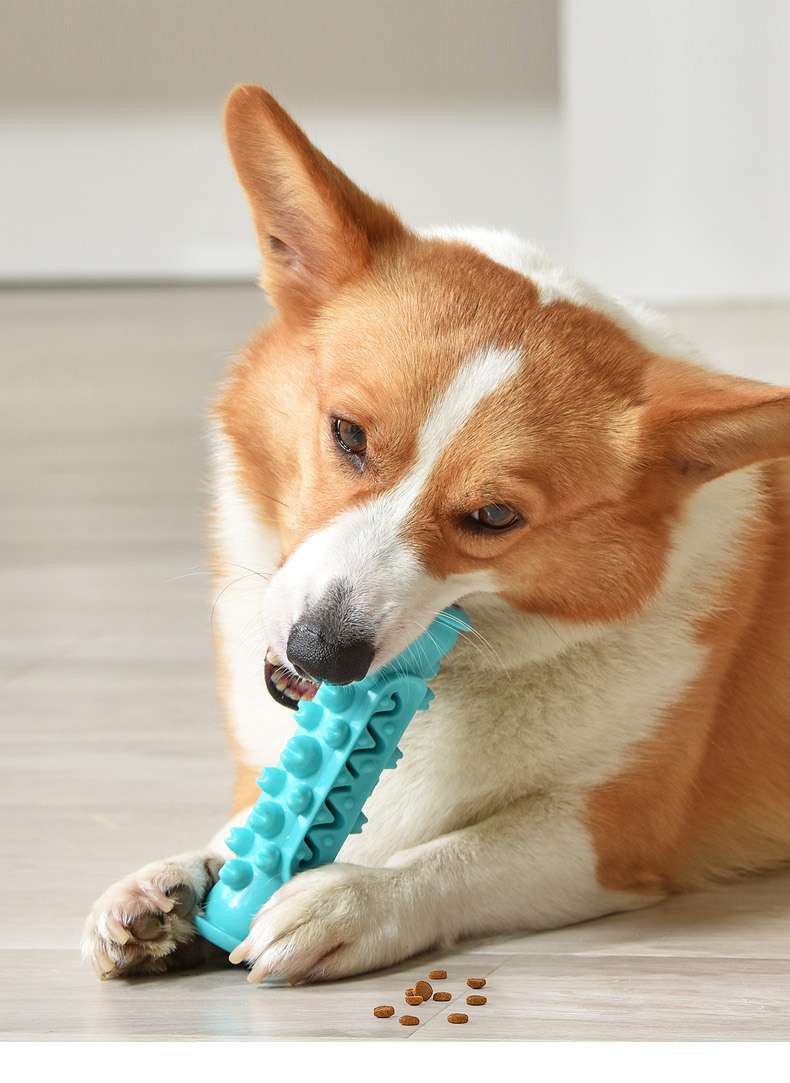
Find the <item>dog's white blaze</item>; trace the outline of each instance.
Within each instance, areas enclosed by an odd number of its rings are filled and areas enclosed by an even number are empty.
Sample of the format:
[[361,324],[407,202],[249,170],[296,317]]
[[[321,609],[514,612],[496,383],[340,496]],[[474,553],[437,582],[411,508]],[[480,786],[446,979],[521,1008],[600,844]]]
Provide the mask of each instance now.
[[404,507],[407,511],[428,480],[439,459],[450,443],[469,421],[482,401],[515,376],[519,370],[523,356],[520,349],[504,349],[489,347],[480,350],[464,362],[448,387],[430,411],[419,434],[416,463],[405,479],[393,490],[393,495],[401,490]]
[[240,744],[251,764],[258,765],[276,755],[291,726],[291,713],[271,699],[264,687],[262,657],[268,644],[285,658],[288,633],[309,599],[318,599],[332,580],[343,576],[353,584],[355,608],[375,622],[382,622],[381,647],[375,665],[400,652],[447,605],[468,594],[496,590],[495,577],[486,572],[455,575],[439,582],[426,574],[417,557],[401,536],[401,526],[446,447],[472,416],[480,403],[519,371],[520,351],[489,348],[470,356],[432,408],[418,436],[416,461],[407,475],[387,493],[342,515],[304,541],[268,585],[263,575],[272,574],[281,554],[275,530],[262,523],[239,484],[237,463],[231,445],[218,427],[212,432],[215,497],[215,524],[221,557],[227,566],[227,578],[217,586],[221,597],[215,613],[227,675],[229,709]]
[[267,625],[274,648],[284,657],[289,630],[308,603],[318,603],[332,581],[342,578],[351,585],[352,608],[378,634],[379,650],[373,664],[379,664],[397,654],[429,623],[433,615],[465,593],[495,589],[492,575],[486,572],[452,576],[440,581],[427,574],[403,532],[403,526],[446,448],[459,434],[485,400],[517,374],[522,360],[521,350],[485,347],[467,359],[428,413],[418,436],[416,461],[406,475],[386,493],[345,512],[303,542],[272,581],[267,600]]
[[490,347],[480,350],[464,362],[450,384],[431,409],[418,435],[416,461],[407,475],[388,492],[365,505],[339,517],[337,523],[347,518],[358,528],[361,519],[371,521],[374,526],[396,534],[419,497],[443,453],[472,417],[479,405],[518,372],[522,359],[521,350]]

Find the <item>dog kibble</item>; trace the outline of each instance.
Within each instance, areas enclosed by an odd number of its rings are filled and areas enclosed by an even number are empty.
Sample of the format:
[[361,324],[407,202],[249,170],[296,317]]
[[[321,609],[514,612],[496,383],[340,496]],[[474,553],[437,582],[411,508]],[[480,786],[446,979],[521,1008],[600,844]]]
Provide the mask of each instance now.
[[454,1024],[464,1024],[468,1022],[468,1015],[465,1013],[450,1013],[447,1018],[449,1023]]
[[479,978],[471,977],[466,979],[466,983],[470,988],[477,989],[483,988],[486,984],[486,978]]
[[453,998],[449,992],[439,991],[434,993],[432,999],[435,1001],[439,1001],[444,1002],[449,1001]]
[[436,969],[428,972],[427,977],[433,980],[442,980],[447,978],[447,971],[443,969]]
[[414,993],[426,1001],[430,999],[433,993],[433,987],[426,981],[420,980],[415,983],[414,989]]
[[423,998],[416,994],[414,995],[406,995],[404,999],[406,1004],[413,1006],[420,1006],[423,1002]]
[[469,1005],[476,1006],[483,1005],[487,1003],[487,997],[480,995],[471,995],[466,997],[466,1003]]
[[414,987],[408,987],[405,991],[404,995],[407,996],[412,996],[416,995]]
[[420,1021],[418,1017],[410,1015],[404,1015],[399,1018],[399,1024],[406,1026],[414,1026],[419,1025]]
[[395,1012],[394,1006],[389,1005],[381,1005],[374,1008],[373,1015],[378,1018],[388,1018],[393,1016]]

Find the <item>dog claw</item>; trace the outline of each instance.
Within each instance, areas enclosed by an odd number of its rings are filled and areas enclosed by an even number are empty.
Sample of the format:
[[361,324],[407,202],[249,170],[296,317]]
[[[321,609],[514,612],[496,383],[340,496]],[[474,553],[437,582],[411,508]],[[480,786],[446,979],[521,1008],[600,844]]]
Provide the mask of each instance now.
[[107,916],[107,927],[114,941],[122,946],[128,943],[131,938],[131,934],[121,921],[111,914]]
[[243,941],[232,950],[228,957],[230,963],[235,965],[245,961],[246,949],[246,941]]
[[105,981],[112,977],[116,970],[116,963],[108,957],[104,952],[99,952],[94,959],[94,969],[100,980]]
[[167,895],[157,887],[150,882],[141,885],[143,891],[164,913],[168,913],[173,910],[176,904],[175,900]]

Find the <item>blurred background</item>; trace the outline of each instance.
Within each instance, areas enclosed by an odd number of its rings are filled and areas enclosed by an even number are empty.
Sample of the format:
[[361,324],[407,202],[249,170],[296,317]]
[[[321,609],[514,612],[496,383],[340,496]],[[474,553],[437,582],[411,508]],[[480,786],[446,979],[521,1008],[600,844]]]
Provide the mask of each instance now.
[[[229,1023],[260,1035],[266,1020],[236,1014],[170,993],[160,1020],[135,1016],[134,995],[102,992],[76,965],[80,927],[92,899],[114,879],[157,857],[202,845],[226,818],[230,779],[213,679],[206,431],[211,398],[224,367],[268,309],[255,281],[257,257],[247,213],[223,144],[221,117],[225,95],[235,82],[259,81],[276,94],[318,145],[362,186],[391,203],[415,226],[462,223],[509,228],[528,236],[602,286],[654,302],[721,368],[790,384],[790,2],[786,0],[217,0],[0,0],[0,713],[0,859],[14,873],[0,897],[0,1035],[75,1037],[225,1034]],[[643,998],[651,977],[633,983],[643,1017],[661,1016],[661,1006]],[[723,1034],[745,1003],[738,985],[737,1007],[722,1008]],[[240,576],[236,590],[259,589],[254,578]],[[775,920],[787,928],[786,905]]]
[[5,0],[0,79],[0,278],[11,281],[248,280],[257,262],[246,215],[222,145],[220,118],[224,95],[235,82],[260,81],[281,98],[319,145],[366,188],[387,198],[415,225],[461,221],[508,227],[527,234],[607,287],[665,301],[786,297],[790,289],[790,7],[786,0],[442,0],[228,0]]

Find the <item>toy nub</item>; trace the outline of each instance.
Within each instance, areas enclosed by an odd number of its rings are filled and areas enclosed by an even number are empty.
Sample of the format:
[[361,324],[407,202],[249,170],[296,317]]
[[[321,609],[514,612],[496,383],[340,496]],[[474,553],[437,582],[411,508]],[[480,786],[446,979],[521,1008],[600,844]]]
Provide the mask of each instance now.
[[257,782],[262,792],[244,826],[233,828],[225,841],[236,856],[226,862],[195,923],[200,934],[230,953],[246,936],[254,915],[284,882],[297,873],[333,861],[349,834],[360,832],[367,821],[362,809],[384,769],[395,767],[402,754],[397,744],[416,711],[427,709],[433,695],[426,682],[437,675],[442,658],[453,648],[460,632],[471,627],[463,611],[454,606],[444,611],[414,643],[395,659],[361,681],[345,686],[322,684],[312,700],[302,700],[296,713],[297,731],[284,748],[277,767],[265,768]]

